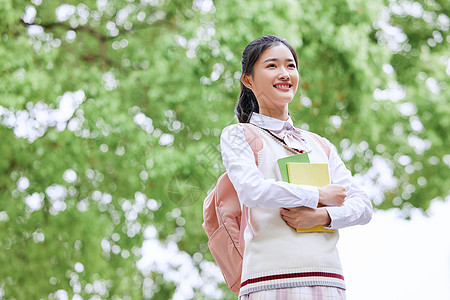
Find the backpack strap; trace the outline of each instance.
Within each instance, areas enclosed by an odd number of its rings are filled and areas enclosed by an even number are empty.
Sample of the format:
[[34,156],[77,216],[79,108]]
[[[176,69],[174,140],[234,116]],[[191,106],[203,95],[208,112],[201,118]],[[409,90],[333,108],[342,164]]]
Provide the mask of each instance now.
[[250,146],[253,152],[256,164],[257,164],[257,154],[263,147],[263,143],[261,134],[256,126],[250,123],[238,123],[243,129],[245,134],[245,138],[247,142]]

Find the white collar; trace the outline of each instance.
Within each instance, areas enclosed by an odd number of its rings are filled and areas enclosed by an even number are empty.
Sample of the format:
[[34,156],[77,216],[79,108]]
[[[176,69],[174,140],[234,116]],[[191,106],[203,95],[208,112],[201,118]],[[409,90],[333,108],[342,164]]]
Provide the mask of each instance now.
[[311,152],[312,150],[311,146],[308,145],[305,140],[302,136],[301,130],[294,127],[291,117],[289,116],[287,121],[284,121],[264,115],[257,113],[253,112],[249,122],[261,128],[269,130],[272,134],[283,140],[289,147],[299,150],[303,150],[307,152]]
[[274,118],[261,114],[254,112],[253,112],[251,117],[250,122],[251,123],[265,129],[279,131],[283,129],[290,129],[294,127],[293,122],[290,116],[289,116],[287,121],[284,121]]

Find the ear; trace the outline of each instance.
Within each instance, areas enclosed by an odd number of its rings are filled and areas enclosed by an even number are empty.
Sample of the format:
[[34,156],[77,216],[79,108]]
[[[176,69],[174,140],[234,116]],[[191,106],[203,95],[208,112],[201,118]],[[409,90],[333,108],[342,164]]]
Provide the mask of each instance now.
[[250,75],[246,75],[244,73],[241,77],[241,81],[244,86],[252,90],[252,81],[250,77]]

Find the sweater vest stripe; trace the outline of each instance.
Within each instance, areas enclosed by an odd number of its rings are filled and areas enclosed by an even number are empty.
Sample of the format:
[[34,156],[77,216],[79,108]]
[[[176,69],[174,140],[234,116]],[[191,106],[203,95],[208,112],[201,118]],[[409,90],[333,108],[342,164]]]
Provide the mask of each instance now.
[[343,280],[345,280],[343,276],[339,274],[322,272],[305,272],[301,273],[294,273],[282,274],[266,276],[255,278],[249,279],[242,283],[241,287],[247,286],[245,285],[264,281],[268,281],[281,279],[292,278],[314,277],[322,277],[337,278]]

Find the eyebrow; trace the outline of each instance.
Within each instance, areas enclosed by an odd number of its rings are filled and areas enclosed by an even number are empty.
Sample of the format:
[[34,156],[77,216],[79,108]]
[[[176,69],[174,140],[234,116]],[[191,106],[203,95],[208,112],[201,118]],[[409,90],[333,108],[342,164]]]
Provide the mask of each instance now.
[[[271,61],[279,61],[279,59],[277,58],[269,58],[265,60],[261,63],[265,63]],[[290,58],[289,58],[287,59],[286,60],[286,61],[293,62],[294,62],[294,60]]]

